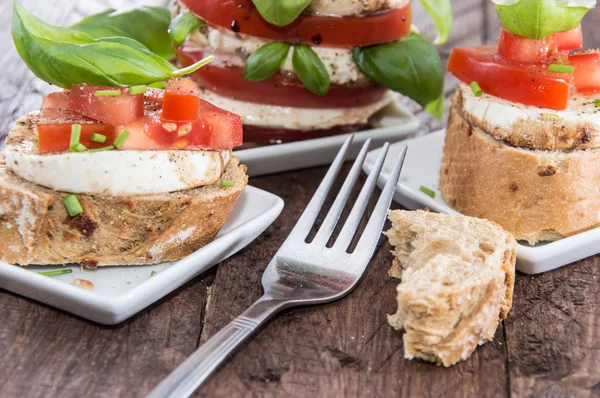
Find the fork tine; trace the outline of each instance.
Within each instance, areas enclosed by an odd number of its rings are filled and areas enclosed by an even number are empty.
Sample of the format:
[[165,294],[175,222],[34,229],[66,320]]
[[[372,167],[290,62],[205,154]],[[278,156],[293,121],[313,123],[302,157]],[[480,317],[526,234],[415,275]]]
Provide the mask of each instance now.
[[346,250],[353,238],[359,225],[365,209],[369,201],[371,195],[376,185],[377,179],[379,175],[389,148],[389,143],[385,143],[377,159],[375,164],[364,185],[354,205],[348,218],[334,244],[333,248],[342,248]]
[[370,137],[364,144],[347,177],[334,202],[312,243],[317,243],[321,245],[325,245],[333,232],[338,222],[344,208],[349,198],[353,188],[361,172],[361,169],[368,152],[371,141]]
[[390,207],[397,183],[403,166],[407,151],[407,146],[404,145],[397,160],[389,179],[386,184],[356,248],[355,252],[360,253],[369,253],[370,256],[375,249],[383,228],[386,218],[387,212]]
[[346,140],[337,155],[314,195],[291,232],[290,232],[289,236],[296,234],[303,234],[302,239],[305,239],[314,224],[330,190],[343,164],[354,135],[350,135]]

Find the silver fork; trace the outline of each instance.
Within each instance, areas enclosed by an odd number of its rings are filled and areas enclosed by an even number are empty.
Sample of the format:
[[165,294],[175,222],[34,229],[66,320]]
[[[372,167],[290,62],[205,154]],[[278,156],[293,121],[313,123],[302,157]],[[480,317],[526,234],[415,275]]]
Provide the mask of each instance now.
[[401,170],[406,152],[405,146],[399,157],[354,251],[350,254],[348,250],[357,231],[365,209],[374,189],[390,144],[385,144],[340,233],[331,248],[327,246],[358,177],[370,144],[370,139],[365,142],[330,210],[312,242],[306,241],[330,190],[342,166],[353,137],[348,137],[312,199],[295,226],[264,272],[262,280],[264,295],[242,314],[206,342],[155,388],[150,394],[151,398],[167,397],[180,398],[190,396],[228,356],[237,347],[261,325],[280,311],[295,306],[327,303],[347,295],[358,283],[375,251]]

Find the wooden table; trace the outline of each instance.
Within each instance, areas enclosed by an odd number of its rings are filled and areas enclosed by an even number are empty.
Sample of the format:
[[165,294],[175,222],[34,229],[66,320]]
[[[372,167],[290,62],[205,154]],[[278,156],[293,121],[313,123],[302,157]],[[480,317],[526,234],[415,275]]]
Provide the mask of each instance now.
[[[383,238],[363,281],[351,296],[329,305],[289,311],[275,320],[246,345],[212,378],[199,395],[209,397],[254,396],[352,396],[600,396],[600,257],[596,256],[539,276],[518,275],[513,310],[497,330],[494,341],[477,349],[472,358],[449,369],[403,358],[402,335],[387,324],[386,314],[395,312],[395,281],[386,276],[391,259],[389,244]],[[263,269],[291,229],[325,172],[323,167],[252,179],[251,184],[281,196],[287,204],[281,216],[259,239],[221,265],[194,280],[117,327],[101,326],[4,291],[0,291],[0,397],[142,397],[191,353],[261,295],[260,279]],[[10,1],[0,3],[1,60],[0,125],[4,133],[19,114],[37,108],[48,85],[33,78],[16,55],[9,37]],[[499,29],[496,16],[488,0],[453,1],[457,20],[450,42],[439,50],[445,57],[453,46],[493,42]],[[75,21],[83,15],[110,6],[122,7],[142,1],[44,0],[23,0],[23,4],[47,21],[59,24]],[[587,16],[587,47],[598,47],[600,34],[597,28],[600,17],[600,9]],[[416,23],[429,35],[432,27],[419,6],[415,6]],[[418,111],[426,132],[443,125]],[[447,79],[447,94],[451,94],[456,79]]]

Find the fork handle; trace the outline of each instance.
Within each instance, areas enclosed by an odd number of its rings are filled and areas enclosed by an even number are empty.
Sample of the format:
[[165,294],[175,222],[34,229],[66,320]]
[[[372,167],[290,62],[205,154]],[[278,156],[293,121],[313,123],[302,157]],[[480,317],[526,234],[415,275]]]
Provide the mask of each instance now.
[[269,318],[285,307],[285,301],[277,300],[263,296],[253,304],[243,313],[207,341],[180,365],[149,394],[147,398],[180,398],[189,397],[218,367],[233,351],[261,325],[266,322]]

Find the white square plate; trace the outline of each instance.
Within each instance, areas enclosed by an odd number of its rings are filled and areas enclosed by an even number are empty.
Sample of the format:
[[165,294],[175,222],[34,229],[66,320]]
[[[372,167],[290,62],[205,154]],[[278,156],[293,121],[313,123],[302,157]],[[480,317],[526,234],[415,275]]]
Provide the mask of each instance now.
[[[234,155],[240,158],[241,162],[248,166],[248,175],[256,176],[329,164],[333,161],[341,146],[350,134],[342,134],[333,136],[283,144],[260,147],[235,151]],[[356,133],[347,160],[354,160],[366,139],[371,138],[373,147],[382,146],[384,142],[396,142],[419,129],[419,122],[414,115],[404,108],[396,101],[387,106],[372,119],[372,123],[379,127],[365,130]]]
[[[400,148],[404,144],[408,145],[408,150],[400,181],[396,188],[394,200],[410,209],[419,209],[427,207],[434,211],[452,214],[457,212],[450,208],[443,199],[439,187],[439,174],[443,150],[445,130],[441,130],[424,136],[391,145],[378,185],[382,188],[389,177],[390,168],[399,153]],[[524,242],[518,242],[516,270],[529,274],[536,274],[552,270],[593,255],[600,253],[600,227],[576,235],[553,242],[539,244],[531,246]],[[363,167],[366,173],[370,172],[380,150],[370,151]],[[419,190],[422,185],[436,192],[435,198],[430,197]]]
[[[110,325],[120,323],[163,297],[198,275],[224,260],[243,248],[259,236],[279,215],[283,208],[283,200],[277,196],[248,185],[237,201],[227,221],[214,240],[188,257],[177,262],[143,266],[113,267],[101,267],[95,270],[81,270],[77,265],[71,266],[72,273],[51,277],[41,276],[36,272],[62,269],[60,267],[41,266],[29,267],[20,267],[0,262],[0,287],[99,323]],[[93,282],[94,288],[88,291],[74,285],[73,281],[77,278]]]

